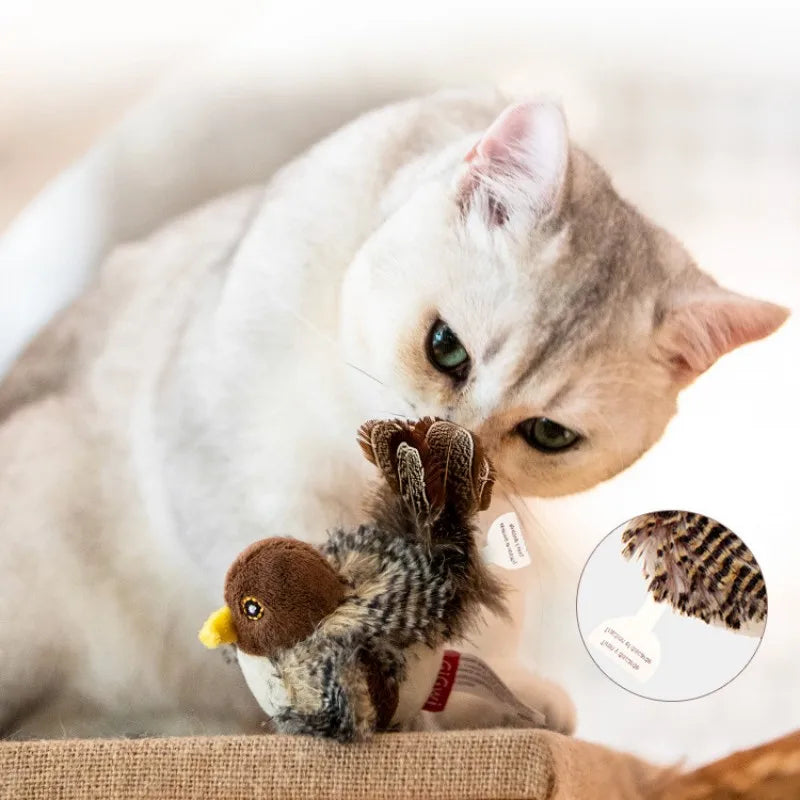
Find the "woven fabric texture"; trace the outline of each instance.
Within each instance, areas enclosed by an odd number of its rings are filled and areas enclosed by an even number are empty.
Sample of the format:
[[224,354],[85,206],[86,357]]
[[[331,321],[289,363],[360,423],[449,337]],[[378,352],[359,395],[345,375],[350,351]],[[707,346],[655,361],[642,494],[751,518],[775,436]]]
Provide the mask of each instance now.
[[386,800],[401,798],[485,800],[524,798],[535,800],[576,800],[600,797],[610,800],[639,800],[647,795],[646,788],[661,771],[629,756],[552,733],[537,731],[496,730],[378,735],[369,745],[342,745],[299,737],[269,735],[259,736],[123,740],[64,740],[0,743],[0,796],[2,800],[38,798],[68,800],[152,798],[160,800],[245,800],[267,798]]

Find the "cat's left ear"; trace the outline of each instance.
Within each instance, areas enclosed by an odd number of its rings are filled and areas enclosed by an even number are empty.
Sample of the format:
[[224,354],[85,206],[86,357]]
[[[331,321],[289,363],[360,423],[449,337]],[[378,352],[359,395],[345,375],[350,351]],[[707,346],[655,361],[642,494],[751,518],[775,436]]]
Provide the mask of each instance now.
[[703,289],[700,293],[671,302],[663,312],[663,318],[656,328],[654,340],[658,358],[664,360],[678,383],[685,385],[705,371],[723,355],[745,344],[764,338],[778,329],[789,316],[789,309],[773,303],[743,296],[715,285]]
[[459,206],[465,211],[476,211],[489,226],[502,226],[517,218],[528,226],[556,216],[563,200],[568,162],[569,145],[565,117],[559,105],[549,102],[527,102],[510,106],[503,111],[465,158],[457,189]]

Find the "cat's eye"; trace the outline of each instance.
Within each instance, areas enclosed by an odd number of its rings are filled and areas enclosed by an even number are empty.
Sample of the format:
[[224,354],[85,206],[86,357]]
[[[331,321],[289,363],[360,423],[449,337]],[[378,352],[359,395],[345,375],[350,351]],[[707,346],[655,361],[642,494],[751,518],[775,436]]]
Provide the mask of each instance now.
[[517,430],[527,443],[541,451],[551,453],[565,450],[578,442],[581,437],[578,433],[546,417],[535,417],[524,421],[517,426]]
[[428,357],[435,368],[442,372],[450,374],[458,380],[466,378],[470,365],[470,358],[466,349],[460,340],[447,323],[439,319],[433,325],[428,335],[427,348]]
[[262,604],[255,598],[251,596],[242,598],[241,603],[242,610],[246,617],[252,620],[258,620],[263,616],[264,610]]

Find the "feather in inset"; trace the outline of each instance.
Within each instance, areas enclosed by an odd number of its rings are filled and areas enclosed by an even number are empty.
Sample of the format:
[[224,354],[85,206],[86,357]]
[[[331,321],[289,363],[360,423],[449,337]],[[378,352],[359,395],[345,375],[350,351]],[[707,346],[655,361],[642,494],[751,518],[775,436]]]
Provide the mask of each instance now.
[[669,603],[679,613],[750,635],[762,636],[767,614],[767,590],[762,572],[750,549],[735,533],[713,519],[693,512],[669,510],[640,515],[626,524],[622,536],[624,558],[640,559],[650,593],[656,601]]

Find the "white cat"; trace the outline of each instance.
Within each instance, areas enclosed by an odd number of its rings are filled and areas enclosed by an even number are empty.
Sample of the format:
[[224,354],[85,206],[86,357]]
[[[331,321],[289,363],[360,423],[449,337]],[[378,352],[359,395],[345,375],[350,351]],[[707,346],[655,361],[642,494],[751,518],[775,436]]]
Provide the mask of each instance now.
[[[98,734],[241,730],[257,724],[260,714],[235,668],[208,654],[195,642],[198,625],[218,602],[225,570],[240,548],[268,534],[289,534],[317,543],[331,525],[356,523],[372,473],[353,442],[363,419],[378,415],[442,415],[480,434],[508,490],[527,495],[559,495],[589,487],[625,468],[657,440],[674,411],[678,392],[728,350],[773,332],[786,318],[786,309],[725,291],[697,269],[679,243],[617,196],[604,172],[568,140],[562,112],[550,103],[508,103],[495,94],[445,93],[377,110],[342,129],[281,171],[266,187],[239,192],[178,220],[145,242],[121,247],[108,259],[97,282],[34,342],[0,388],[0,733],[20,735]],[[556,698],[548,708],[554,728],[570,727],[570,708]]]

